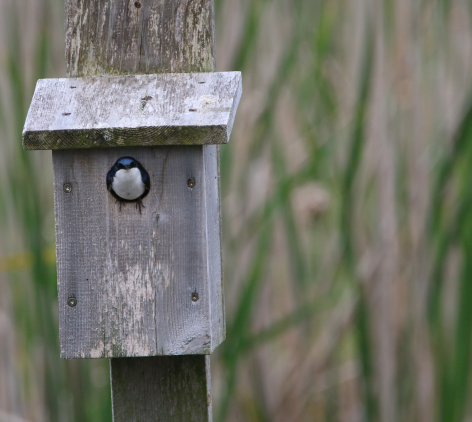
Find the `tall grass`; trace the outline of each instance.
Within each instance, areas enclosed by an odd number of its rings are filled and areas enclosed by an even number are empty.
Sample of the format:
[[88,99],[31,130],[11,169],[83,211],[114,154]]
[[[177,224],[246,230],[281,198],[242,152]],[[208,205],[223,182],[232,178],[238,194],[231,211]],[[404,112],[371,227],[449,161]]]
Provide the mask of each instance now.
[[[277,421],[462,422],[472,418],[470,377],[472,322],[472,171],[471,8],[466,0],[387,1],[349,0],[216,0],[218,70],[242,70],[245,89],[230,143],[220,148],[223,203],[223,234],[228,338],[212,356],[215,421]],[[21,129],[37,78],[64,76],[62,3],[58,0],[0,0],[0,421],[111,421],[107,360],[60,361],[58,346],[51,159],[49,153],[21,151]]]

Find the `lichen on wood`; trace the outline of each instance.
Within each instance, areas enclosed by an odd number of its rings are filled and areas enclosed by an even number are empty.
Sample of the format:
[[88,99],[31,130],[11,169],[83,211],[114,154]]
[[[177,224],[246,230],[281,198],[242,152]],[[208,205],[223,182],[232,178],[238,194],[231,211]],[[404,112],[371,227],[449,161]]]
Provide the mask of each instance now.
[[241,72],[214,72],[216,73],[135,75],[108,77],[45,79],[38,81],[23,131],[24,148],[28,150],[39,149],[58,149],[165,145],[201,145],[220,144],[228,142],[230,133],[241,94]]

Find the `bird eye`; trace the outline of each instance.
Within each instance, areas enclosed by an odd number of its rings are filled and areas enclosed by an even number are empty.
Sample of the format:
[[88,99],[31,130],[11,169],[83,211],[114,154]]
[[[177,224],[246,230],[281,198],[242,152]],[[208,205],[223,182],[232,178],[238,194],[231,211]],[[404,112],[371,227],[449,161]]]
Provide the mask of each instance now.
[[131,162],[130,164],[130,168],[132,168],[136,167],[136,163],[135,162]]
[[119,169],[124,169],[124,168],[123,164],[119,163],[118,166]]

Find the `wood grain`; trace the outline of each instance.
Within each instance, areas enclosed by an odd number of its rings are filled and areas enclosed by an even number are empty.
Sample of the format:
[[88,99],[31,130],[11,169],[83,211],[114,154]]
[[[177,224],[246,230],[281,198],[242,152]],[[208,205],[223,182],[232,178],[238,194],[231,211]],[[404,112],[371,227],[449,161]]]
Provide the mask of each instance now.
[[[214,164],[216,151],[198,146],[185,147],[152,147],[57,151],[54,156],[56,234],[60,324],[61,356],[65,358],[86,358],[194,354],[209,354],[224,338],[224,324],[220,249],[217,169]],[[140,161],[151,177],[151,189],[144,201],[145,207],[140,215],[134,204],[119,205],[107,190],[105,181],[106,173],[120,156],[131,156]],[[77,300],[76,306],[68,306],[68,300],[72,297]],[[188,187],[189,178],[196,180],[193,188]],[[66,193],[63,184],[68,184],[72,190]],[[192,301],[192,293],[198,294],[198,301]]]
[[173,356],[156,358],[115,359],[111,360],[112,395],[113,417],[114,422],[196,422],[211,421],[212,417],[210,367],[209,356]]
[[221,224],[221,214],[220,205],[221,205],[219,176],[220,172],[219,165],[219,145],[203,146],[203,155],[205,186],[205,208],[206,212],[205,233],[206,241],[208,270],[209,286],[210,316],[210,331],[212,338],[212,343],[217,345],[224,341],[226,333],[223,278],[222,265],[221,234],[220,230]]
[[66,55],[68,76],[75,77],[94,75],[121,75],[126,74],[211,72],[215,70],[214,39],[214,1],[205,0],[66,0],[65,5],[66,29]]
[[240,72],[220,72],[218,73],[142,75],[107,77],[53,79],[38,80],[23,132],[23,145],[25,149],[58,149],[130,146],[219,144],[228,142],[242,88]]

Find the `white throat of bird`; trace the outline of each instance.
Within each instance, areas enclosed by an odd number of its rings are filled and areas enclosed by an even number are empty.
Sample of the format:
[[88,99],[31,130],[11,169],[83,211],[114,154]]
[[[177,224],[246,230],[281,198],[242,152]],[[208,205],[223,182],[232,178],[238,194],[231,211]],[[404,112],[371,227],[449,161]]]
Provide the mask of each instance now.
[[144,183],[143,183],[140,170],[137,167],[129,169],[121,169],[117,171],[114,177],[112,184],[112,188],[117,195],[122,198],[128,200],[133,200],[137,199],[144,193],[145,189]]

